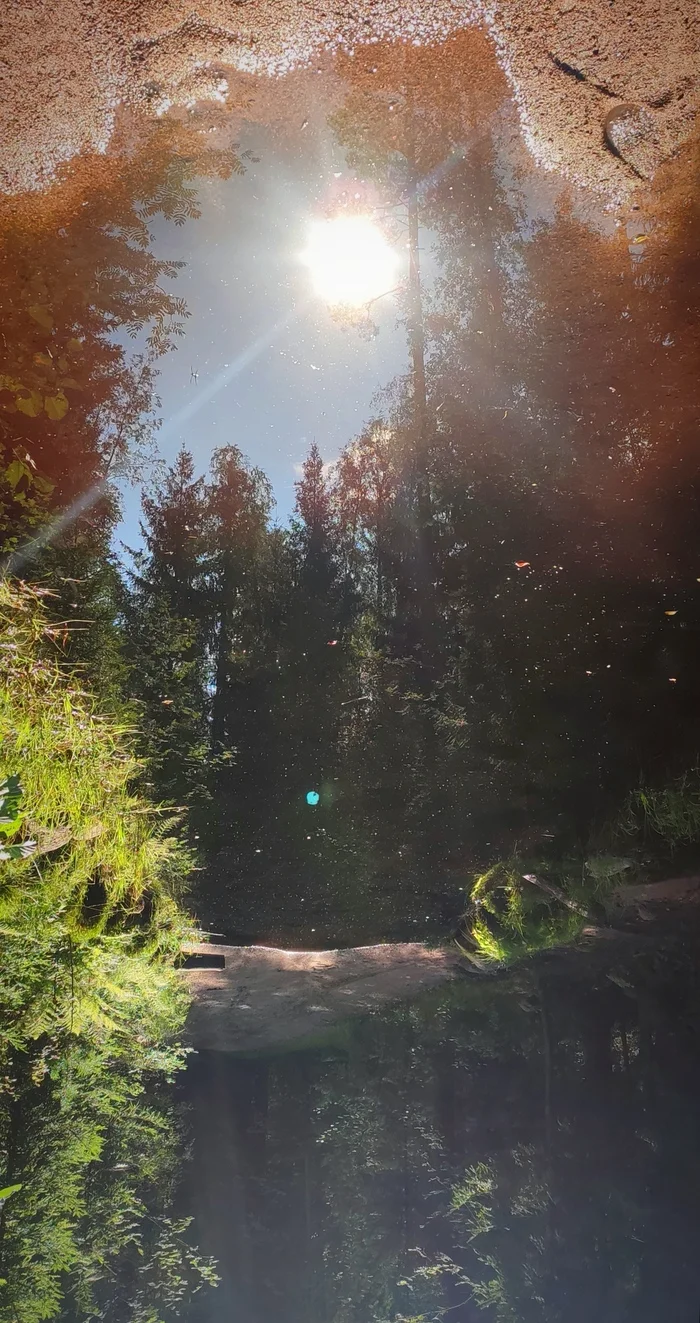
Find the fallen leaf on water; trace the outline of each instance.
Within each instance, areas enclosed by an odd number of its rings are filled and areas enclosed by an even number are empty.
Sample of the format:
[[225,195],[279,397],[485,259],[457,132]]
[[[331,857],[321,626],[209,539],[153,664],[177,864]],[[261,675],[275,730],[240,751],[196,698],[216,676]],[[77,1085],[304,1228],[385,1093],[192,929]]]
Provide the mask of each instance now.
[[44,408],[46,413],[49,418],[55,421],[61,420],[65,415],[69,407],[69,403],[67,397],[60,390],[55,396],[46,396],[44,402]]
[[515,564],[516,568],[520,569],[525,568],[530,566],[530,562],[526,561],[516,561]]
[[28,309],[29,316],[47,331],[53,330],[53,319],[50,310],[44,306],[35,304],[30,306]]
[[30,417],[37,417],[41,411],[44,403],[40,394],[35,391],[28,391],[26,395],[17,396],[15,402],[18,410]]

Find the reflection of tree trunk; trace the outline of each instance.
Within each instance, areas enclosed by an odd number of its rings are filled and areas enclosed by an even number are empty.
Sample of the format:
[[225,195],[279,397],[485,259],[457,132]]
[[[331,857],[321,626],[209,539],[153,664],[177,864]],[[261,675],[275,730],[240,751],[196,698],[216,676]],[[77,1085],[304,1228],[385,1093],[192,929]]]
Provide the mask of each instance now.
[[435,1099],[435,1111],[437,1125],[442,1134],[446,1152],[454,1155],[458,1152],[457,1129],[457,1070],[454,1039],[448,1037],[446,1041],[437,1045],[434,1052],[433,1061],[436,1094]]
[[542,1041],[543,1087],[543,1103],[545,1158],[544,1168],[547,1193],[546,1234],[548,1253],[551,1252],[554,1231],[553,1220],[554,1210],[552,1124],[552,1052],[550,1023],[543,984],[535,974],[535,982],[538,996]]
[[415,112],[413,97],[409,90],[406,99],[406,133],[407,143],[406,156],[409,170],[407,203],[408,221],[408,330],[412,369],[413,395],[414,460],[415,497],[422,536],[430,515],[430,508],[427,475],[427,396],[425,362],[425,347],[420,262],[418,193],[419,179],[416,161]]
[[403,1077],[402,1103],[400,1119],[402,1138],[401,1152],[402,1156],[402,1171],[401,1262],[405,1262],[410,1239],[409,1233],[410,1211],[409,1182],[409,1171],[410,1159],[409,1154],[408,1111],[407,1101],[410,1096],[410,1087],[413,1062],[412,1055],[413,1035],[410,1014],[407,1009],[403,1011],[403,1051],[402,1055]]
[[610,1095],[610,1088],[613,1072],[612,1036],[614,1027],[614,1018],[609,1000],[605,995],[597,994],[589,998],[587,1007],[582,1019],[582,1034],[587,1076],[596,1089],[600,1088],[600,1096],[606,1102]]
[[212,705],[212,720],[211,733],[212,745],[213,749],[219,749],[223,746],[225,733],[226,719],[227,660],[230,646],[226,615],[222,610],[218,631],[215,684],[215,692]]
[[551,1038],[549,1021],[542,984],[538,980],[539,1006],[542,1035],[542,1042],[544,1081],[543,1095],[546,1145],[551,1160],[552,1122],[551,1091],[552,1087],[552,1065]]
[[323,1265],[319,1260],[319,1239],[316,1222],[316,1208],[319,1195],[318,1186],[317,1154],[313,1118],[314,1098],[312,1062],[310,1057],[303,1052],[298,1054],[290,1069],[290,1082],[291,1088],[289,1102],[297,1159],[295,1163],[296,1213],[294,1236],[295,1256],[299,1273],[301,1311],[307,1323],[320,1323],[319,1297],[323,1284]]
[[620,1028],[622,1052],[623,1066],[625,1075],[629,1075],[630,1066],[629,1047],[626,1026],[622,1023]]
[[194,1129],[194,1161],[191,1168],[192,1198],[196,1213],[200,1243],[217,1259],[221,1282],[206,1317],[220,1317],[242,1318],[254,1323],[258,1316],[253,1268],[253,1251],[246,1188],[248,1141],[239,1116],[241,1083],[240,1062],[219,1053],[200,1053],[189,1069],[189,1094],[193,1107]]
[[434,578],[434,560],[430,528],[432,505],[428,469],[428,422],[425,347],[420,262],[418,188],[419,181],[415,158],[415,130],[413,102],[408,98],[408,142],[409,186],[407,199],[409,272],[408,277],[408,330],[413,382],[413,489],[411,495],[417,520],[415,575],[413,587],[418,592],[418,610],[421,623],[422,664],[431,669],[435,664],[437,626],[432,585]]
[[425,353],[419,247],[419,220],[416,190],[416,180],[412,178],[408,200],[408,234],[409,268],[408,290],[409,298],[409,338],[412,364],[414,412],[419,471],[424,467],[427,424],[427,398],[425,364]]
[[218,627],[216,639],[215,689],[213,696],[211,734],[212,746],[216,751],[224,746],[226,734],[226,722],[228,699],[228,685],[231,643],[231,572],[227,556],[221,577]]
[[639,1035],[639,1058],[640,1072],[646,1107],[649,1113],[653,1111],[656,1098],[655,1064],[654,1057],[654,1032],[657,1017],[655,1011],[654,1000],[648,989],[641,985],[636,990],[637,996]]
[[248,1087],[245,1092],[245,1112],[241,1116],[241,1127],[247,1137],[248,1167],[253,1177],[258,1178],[264,1175],[266,1159],[269,1078],[269,1066],[266,1061],[245,1063],[243,1078],[247,1077]]

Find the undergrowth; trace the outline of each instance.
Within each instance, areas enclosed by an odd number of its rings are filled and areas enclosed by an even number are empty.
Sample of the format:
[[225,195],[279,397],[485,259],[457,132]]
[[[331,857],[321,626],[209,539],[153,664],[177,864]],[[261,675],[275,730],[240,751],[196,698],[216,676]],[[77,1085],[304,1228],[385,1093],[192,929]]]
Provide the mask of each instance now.
[[629,835],[655,835],[674,849],[684,844],[700,841],[700,771],[694,769],[662,788],[640,787],[631,794],[621,821],[621,828]]
[[167,1215],[177,1171],[180,1138],[165,1086],[186,1061],[180,1040],[189,1000],[175,961],[193,928],[181,905],[188,863],[171,815],[161,813],[130,789],[139,766],[130,751],[128,722],[101,715],[91,695],[61,665],[61,628],[48,624],[38,589],[0,584],[0,779],[20,788],[4,831],[9,845],[0,856],[0,1156],[0,1321],[34,1323],[47,1319],[121,1319],[155,1323],[174,1317],[180,1299],[213,1278],[212,1268],[187,1244],[186,1225]]
[[[597,851],[586,858],[556,858],[552,852],[527,860],[514,855],[472,878],[467,906],[457,941],[466,957],[481,964],[507,964],[536,952],[573,942],[588,924],[605,921],[605,906],[615,888],[633,873],[645,878],[663,873],[679,849],[700,842],[700,772],[695,769],[660,787],[641,786],[630,794],[620,814],[605,825],[597,837]],[[622,844],[626,854],[618,853]]]
[[489,963],[509,963],[521,957],[573,941],[587,922],[590,899],[601,890],[599,884],[578,865],[578,877],[575,863],[553,870],[551,865],[543,869],[541,860],[536,866],[514,856],[493,866],[473,879],[470,892],[469,906],[462,923],[459,944],[465,955]]

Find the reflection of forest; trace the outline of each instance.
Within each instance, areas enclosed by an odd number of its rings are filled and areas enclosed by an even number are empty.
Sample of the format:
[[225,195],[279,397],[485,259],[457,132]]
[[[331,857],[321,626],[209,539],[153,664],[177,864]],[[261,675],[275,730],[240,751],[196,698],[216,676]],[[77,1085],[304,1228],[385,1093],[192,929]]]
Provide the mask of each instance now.
[[[381,200],[397,241],[431,235],[437,276],[403,303],[413,374],[388,385],[376,416],[328,471],[318,448],[309,453],[288,528],[275,527],[267,476],[233,444],[220,446],[199,478],[187,450],[144,498],[144,544],[130,574],[108,549],[116,516],[113,476],[135,470],[153,439],[157,358],[180,331],[186,309],[163,288],[175,266],[152,255],[151,218],[182,222],[198,214],[197,178],[243,167],[231,145],[221,150],[191,121],[166,119],[119,156],[80,161],[49,198],[3,207],[0,532],[10,574],[41,578],[55,627],[35,626],[36,598],[11,594],[2,662],[15,687],[1,709],[15,760],[27,764],[42,688],[57,694],[59,715],[22,774],[45,854],[2,856],[4,1106],[0,1128],[13,1189],[0,1212],[0,1245],[25,1317],[169,1321],[209,1268],[169,1216],[179,1140],[161,1085],[182,1062],[173,1044],[184,1010],[170,1000],[184,919],[178,830],[166,812],[162,832],[140,829],[177,804],[199,870],[191,872],[192,904],[207,927],[317,946],[447,931],[463,907],[473,870],[499,861],[511,921],[522,926],[521,883],[536,889],[542,946],[551,941],[550,899],[583,914],[577,891],[637,867],[683,869],[698,838],[697,198],[686,190],[693,154],[678,161],[611,239],[587,222],[581,199],[545,186],[525,159],[503,86],[481,69],[484,44],[464,46],[463,84],[449,83],[440,50],[374,48],[342,68],[348,93],[328,129],[343,143],[351,166]],[[319,1050],[253,1063],[201,1058],[191,1069],[201,1137],[191,1191],[226,1279],[219,1299],[248,1318],[427,1319],[444,1303],[471,1322],[466,1296],[492,1304],[494,1318],[658,1318],[689,1299],[695,1140],[687,1100],[696,1089],[693,962],[661,952],[612,964],[609,974],[550,967],[358,1025]],[[81,804],[70,773],[83,732],[100,730],[103,767],[129,765],[119,801],[104,769]],[[633,786],[644,791],[640,837],[613,838]],[[483,916],[485,939],[499,937],[499,903]],[[109,1183],[94,1180],[98,1158],[112,1164]],[[119,1220],[110,1222],[109,1191],[118,1191]],[[40,1222],[46,1261],[32,1252]]]
[[[197,909],[206,926],[220,931],[323,942],[414,935],[454,919],[469,869],[515,850],[581,851],[641,776],[657,781],[691,764],[697,747],[695,476],[688,458],[694,424],[697,280],[692,241],[697,202],[681,189],[688,160],[678,164],[624,229],[611,240],[584,223],[581,200],[552,189],[530,168],[488,43],[474,33],[438,48],[372,47],[337,66],[349,89],[339,110],[336,85],[330,127],[382,205],[400,243],[408,211],[434,239],[437,276],[418,303],[409,289],[405,311],[413,352],[414,374],[389,386],[375,420],[348,446],[330,476],[314,450],[300,484],[296,521],[288,531],[273,527],[267,480],[232,446],[218,451],[208,481],[196,480],[186,455],[144,503],[146,542],[134,578],[125,582],[107,550],[115,509],[108,490],[31,564],[57,591],[56,615],[98,622],[70,640],[69,652],[108,699],[135,698],[150,793],[188,808],[189,839],[201,854]],[[242,168],[236,153],[211,147],[194,123],[161,123],[132,160],[82,163],[83,181],[55,192],[50,239],[30,208],[12,228],[3,278],[9,360],[2,392],[4,545],[9,551],[62,506],[138,458],[151,433],[156,361],[186,310],[162,289],[171,266],[150,255],[149,217],[160,212],[177,222],[197,214],[196,176]],[[113,335],[150,329],[145,350],[131,361]],[[322,802],[310,810],[304,796],[315,788]]]
[[695,1101],[699,1078],[697,952],[694,948],[648,956],[626,955],[596,969],[569,962],[477,989],[467,983],[404,1009],[356,1023],[322,1047],[253,1061],[203,1054],[189,1072],[188,1095],[194,1107],[195,1149],[188,1185],[201,1242],[220,1262],[223,1279],[218,1294],[204,1299],[194,1317],[204,1323],[230,1317],[256,1323],[349,1322],[448,1317],[474,1323],[487,1302],[493,1319],[582,1323],[596,1317],[627,1323],[681,1323],[697,1310],[698,1134]]
[[[659,780],[692,763],[696,748],[696,555],[691,533],[697,491],[687,456],[693,427],[697,289],[689,247],[694,206],[671,178],[630,226],[611,239],[583,223],[580,199],[536,201],[543,182],[529,171],[504,102],[473,57],[473,78],[454,94],[435,51],[403,48],[359,56],[348,73],[352,91],[330,122],[356,170],[385,202],[399,241],[413,205],[435,241],[438,277],[423,293],[421,344],[412,375],[388,387],[375,420],[346,449],[330,475],[313,450],[298,489],[297,518],[289,531],[271,527],[266,479],[233,448],[220,450],[208,482],[194,481],[185,456],[145,506],[148,542],[125,611],[127,649],[157,792],[189,806],[189,826],[203,853],[198,912],[214,930],[325,943],[411,935],[454,918],[469,868],[514,850],[580,854],[640,777]],[[414,350],[416,304],[409,290],[404,311]],[[426,376],[425,401],[415,375],[423,359]],[[309,809],[305,795],[316,788],[322,801]]]

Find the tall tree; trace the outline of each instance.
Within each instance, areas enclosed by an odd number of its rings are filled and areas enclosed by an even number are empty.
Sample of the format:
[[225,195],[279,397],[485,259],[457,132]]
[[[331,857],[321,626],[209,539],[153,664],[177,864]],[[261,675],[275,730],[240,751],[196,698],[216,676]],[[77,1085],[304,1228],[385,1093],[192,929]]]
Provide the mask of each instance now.
[[250,706],[250,693],[240,702],[246,679],[256,680],[256,664],[263,660],[265,649],[264,633],[265,605],[264,571],[267,547],[267,526],[272,503],[270,483],[260,468],[249,466],[237,446],[229,445],[214,452],[211,465],[212,476],[207,495],[207,521],[209,552],[207,569],[208,587],[215,620],[211,740],[214,751],[230,752],[237,746],[246,725],[257,712],[257,705]]
[[159,797],[189,805],[205,796],[209,732],[211,651],[213,632],[206,578],[208,545],[206,538],[207,502],[203,477],[196,478],[192,456],[183,448],[152,494],[143,496],[143,548],[134,553],[124,605],[124,625],[131,697],[137,700],[142,717],[140,726],[149,775]]

